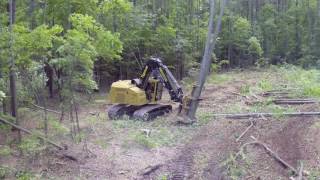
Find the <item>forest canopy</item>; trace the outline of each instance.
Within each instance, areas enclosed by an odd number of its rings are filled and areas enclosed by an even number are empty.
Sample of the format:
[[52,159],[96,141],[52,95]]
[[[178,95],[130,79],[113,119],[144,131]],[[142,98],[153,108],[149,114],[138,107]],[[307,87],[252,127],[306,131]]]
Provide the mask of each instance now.
[[[190,68],[198,66],[204,50],[209,14],[209,2],[205,0],[65,0],[29,0],[27,1],[14,1],[13,32],[9,28],[9,1],[0,1],[0,73],[2,94],[7,94],[6,84],[8,80],[9,69],[12,64],[11,57],[14,62],[19,79],[32,78],[37,74],[43,74],[48,81],[52,95],[54,87],[62,90],[67,84],[75,89],[85,91],[97,88],[97,84],[102,87],[108,85],[114,80],[134,77],[141,67],[148,56],[160,56],[173,71],[178,80],[188,75]],[[222,64],[224,68],[245,68],[251,66],[265,66],[269,64],[279,64],[288,63],[301,66],[305,68],[316,67],[320,65],[319,53],[320,43],[320,0],[285,0],[281,1],[267,0],[228,0],[222,22],[222,27],[213,56],[215,64]],[[215,17],[218,17],[221,1],[217,0]]]

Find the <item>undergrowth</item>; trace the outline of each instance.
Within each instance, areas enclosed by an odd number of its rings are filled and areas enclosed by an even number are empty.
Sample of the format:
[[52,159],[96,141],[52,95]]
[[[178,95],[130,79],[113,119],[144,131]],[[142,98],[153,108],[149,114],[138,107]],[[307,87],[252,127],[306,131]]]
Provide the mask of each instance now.
[[283,76],[287,80],[289,88],[295,88],[297,91],[297,93],[303,95],[303,96],[320,98],[320,71],[315,69],[309,70],[305,70],[301,68],[293,66],[286,66],[278,68],[278,71],[282,72]]

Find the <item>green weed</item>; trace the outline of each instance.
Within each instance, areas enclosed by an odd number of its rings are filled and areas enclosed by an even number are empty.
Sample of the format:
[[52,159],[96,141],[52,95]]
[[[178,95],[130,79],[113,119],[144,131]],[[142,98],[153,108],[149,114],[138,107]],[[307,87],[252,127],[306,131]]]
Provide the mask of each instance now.
[[317,122],[313,124],[312,127],[312,128],[319,129],[320,129],[320,122]]
[[318,70],[305,70],[301,68],[293,66],[286,66],[288,67],[283,67],[279,68],[279,72],[280,70],[287,81],[289,86],[298,89],[298,93],[303,96],[320,98],[320,71]]
[[[7,131],[11,130],[11,126],[3,123],[0,123],[0,130]],[[15,119],[10,116],[5,115],[1,113],[0,114],[0,118],[2,118],[11,122],[15,122]]]
[[21,151],[25,154],[31,156],[33,156],[44,150],[45,148],[40,142],[40,141],[37,137],[33,136],[30,136],[23,138],[21,143],[18,146]]
[[108,148],[108,144],[105,140],[99,139],[93,142],[95,143],[95,144],[100,146],[101,148],[106,149]]
[[248,95],[250,92],[250,85],[246,84],[246,85],[240,87],[240,94],[244,95]]
[[319,180],[320,174],[320,169],[316,170],[312,170],[309,176],[308,175],[308,180]]
[[158,180],[168,180],[168,175],[166,174],[162,174],[158,176],[157,179]]
[[228,177],[233,180],[236,180],[241,179],[245,176],[246,172],[245,168],[244,167],[246,166],[243,166],[238,163],[236,158],[235,155],[231,154],[230,155],[221,165],[226,168],[227,172],[226,172]]
[[0,169],[0,179],[5,179],[8,175],[9,177],[10,172],[11,174],[11,169],[9,167],[3,166],[1,164]]
[[48,122],[50,127],[58,134],[64,134],[69,132],[69,129],[66,127],[61,123],[57,120],[55,119],[49,118],[49,121]]
[[258,83],[258,87],[262,90],[265,91],[269,91],[273,89],[273,86],[271,82],[267,80],[262,80]]
[[210,84],[220,85],[230,82],[232,79],[233,81],[233,79],[232,75],[228,74],[221,74],[213,73],[210,77],[209,75],[208,82]]
[[136,133],[133,139],[134,141],[135,142],[140,145],[141,145],[146,148],[151,149],[156,147],[157,145],[154,141],[154,140],[141,133],[137,133],[137,135]]
[[35,179],[35,177],[31,172],[25,171],[20,171],[16,173],[16,179],[19,180],[30,180]]
[[9,156],[11,154],[11,150],[9,146],[0,146],[0,156]]
[[200,111],[196,113],[198,114],[196,115],[198,120],[197,122],[200,126],[208,124],[213,118],[213,116],[211,112]]

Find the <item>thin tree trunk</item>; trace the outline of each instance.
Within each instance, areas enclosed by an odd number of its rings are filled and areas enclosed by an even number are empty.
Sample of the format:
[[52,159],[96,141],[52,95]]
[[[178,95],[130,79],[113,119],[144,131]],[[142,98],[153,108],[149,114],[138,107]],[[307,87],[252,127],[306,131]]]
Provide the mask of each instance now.
[[[42,91],[42,101],[44,113],[44,133],[46,138],[48,138],[48,120],[47,111],[47,107],[45,93],[46,92]],[[45,75],[45,70],[44,69],[43,74],[42,78],[43,76],[42,82],[43,80],[43,84],[47,84],[45,82],[45,78],[44,73]],[[43,61],[43,65],[45,65],[44,60]]]
[[35,6],[35,0],[30,0],[29,7],[29,14],[28,12],[30,19],[30,29],[34,29],[36,25],[34,12]]
[[76,119],[77,132],[80,133],[79,117],[78,116],[78,104],[76,103],[75,102],[74,107]]
[[6,101],[7,101],[5,97],[2,102],[3,110],[3,114],[6,115],[7,113],[7,108],[6,110],[7,105]]
[[[198,100],[201,94],[202,89],[206,80],[209,70],[211,66],[212,59],[211,58],[212,53],[215,47],[217,37],[220,30],[221,22],[224,11],[224,7],[226,3],[227,0],[223,0],[221,7],[219,16],[218,21],[215,28],[214,27],[214,16],[215,12],[214,4],[214,0],[210,0],[210,17],[209,22],[207,39],[206,46],[204,54],[202,61],[201,66],[199,77],[197,84],[194,88],[192,94],[192,98],[187,116],[188,116],[189,120],[193,121],[195,119],[195,115],[199,102]],[[215,29],[215,32],[212,31]]]
[[[20,124],[18,116],[17,108],[17,104],[16,85],[16,79],[15,66],[15,62],[13,48],[13,26],[15,18],[15,8],[16,10],[15,4],[16,6],[15,0],[10,0],[9,3],[9,21],[10,41],[10,64],[11,62],[10,69],[10,85],[11,105],[11,112],[12,116],[16,118],[16,124],[18,125]],[[20,143],[21,139],[21,134],[19,129],[18,131],[18,140]]]
[[317,1],[318,8],[317,12],[318,10],[318,18],[320,18],[320,0]]

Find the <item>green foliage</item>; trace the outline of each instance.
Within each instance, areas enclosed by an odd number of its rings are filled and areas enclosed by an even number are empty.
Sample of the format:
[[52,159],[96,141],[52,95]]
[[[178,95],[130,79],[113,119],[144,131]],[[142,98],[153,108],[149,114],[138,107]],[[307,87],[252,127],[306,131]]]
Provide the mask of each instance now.
[[320,169],[316,170],[311,171],[311,173],[308,177],[308,180],[317,180],[320,176]]
[[156,147],[157,146],[155,142],[151,141],[153,140],[149,138],[145,135],[141,133],[137,133],[134,137],[133,139],[136,143],[141,145],[146,148],[151,149]]
[[19,180],[31,180],[35,178],[35,177],[31,172],[25,171],[20,171],[16,173],[16,179]]
[[9,146],[0,146],[0,156],[4,156],[2,157],[6,156],[9,156],[11,154],[11,150]]
[[[231,154],[230,155],[221,165],[226,168],[227,172],[226,172],[228,177],[232,179],[232,180],[236,180],[241,179],[245,176],[246,172],[245,167],[238,162],[237,157],[234,156],[236,155]],[[242,153],[243,156],[241,156],[244,160],[244,154]]]
[[261,80],[258,84],[258,86],[261,90],[265,91],[269,91],[273,89],[272,83],[270,81],[263,79],[265,80]]
[[42,151],[43,149],[44,151],[44,147],[45,146],[41,145],[40,141],[37,137],[33,136],[29,136],[24,138],[23,138],[21,143],[19,144],[19,148],[24,154],[30,156],[28,157],[32,157],[36,155]]
[[246,43],[245,42],[249,39],[251,30],[251,26],[249,21],[247,19],[240,17],[237,17],[233,26],[234,30],[235,33],[233,38],[234,38],[235,45],[242,49],[244,49],[246,47]]
[[208,82],[208,83],[218,85],[222,85],[227,83],[231,81],[232,79],[233,81],[233,77],[232,74],[228,74],[222,73],[224,74],[219,74],[213,73],[210,77],[209,75]]
[[69,129],[67,128],[61,123],[57,120],[56,119],[52,119],[50,118],[48,122],[50,128],[51,127],[54,131],[54,132],[61,135],[61,134],[65,134],[65,133],[69,132]]
[[6,166],[0,165],[0,179],[4,179],[8,176],[10,175],[11,171],[11,169],[10,168]]
[[240,93],[243,95],[248,95],[250,92],[250,85],[247,84],[240,87]]
[[248,41],[249,41],[249,45],[248,49],[249,53],[255,55],[259,57],[262,56],[263,52],[263,51],[260,44],[259,40],[255,37],[251,37]]
[[297,88],[302,92],[298,92],[302,95],[310,97],[315,97],[319,98],[320,96],[320,81],[319,77],[320,75],[320,71],[318,70],[304,70],[300,68],[291,66],[286,66],[288,67],[283,67],[279,69],[284,73],[284,75],[289,82],[290,86],[292,86]]
[[4,101],[3,100],[6,96],[4,92],[2,91],[0,91],[0,102]]

